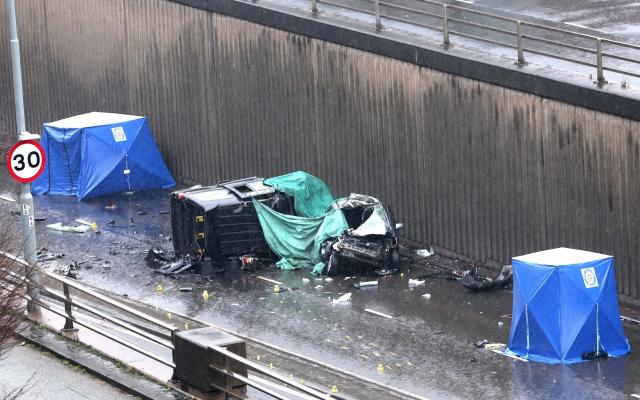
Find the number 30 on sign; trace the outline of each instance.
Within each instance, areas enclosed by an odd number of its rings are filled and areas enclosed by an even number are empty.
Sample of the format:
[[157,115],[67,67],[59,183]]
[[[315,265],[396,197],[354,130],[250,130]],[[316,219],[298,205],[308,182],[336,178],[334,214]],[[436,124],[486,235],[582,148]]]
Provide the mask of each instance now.
[[43,172],[46,159],[44,150],[38,142],[31,140],[17,142],[9,152],[7,158],[7,165],[10,175],[17,181],[23,183],[28,183],[33,181]]

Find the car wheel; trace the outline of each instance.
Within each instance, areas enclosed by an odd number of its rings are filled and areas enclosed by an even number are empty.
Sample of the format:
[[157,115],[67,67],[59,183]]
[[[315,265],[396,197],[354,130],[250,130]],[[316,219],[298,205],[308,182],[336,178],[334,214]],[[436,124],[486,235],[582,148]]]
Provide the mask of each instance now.
[[399,267],[400,263],[400,256],[398,248],[394,248],[390,250],[389,259],[389,261],[391,268],[397,269]]
[[330,276],[334,276],[338,274],[339,266],[339,260],[338,256],[333,253],[332,253],[329,259],[327,266],[327,275]]

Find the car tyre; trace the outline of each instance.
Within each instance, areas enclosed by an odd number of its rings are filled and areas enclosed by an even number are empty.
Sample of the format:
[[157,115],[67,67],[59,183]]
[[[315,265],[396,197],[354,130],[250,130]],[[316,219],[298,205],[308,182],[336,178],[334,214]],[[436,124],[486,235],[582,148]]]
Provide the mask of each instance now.
[[327,264],[327,275],[330,276],[334,276],[338,274],[339,266],[339,257],[334,253],[332,253],[329,258],[329,260]]
[[400,255],[398,247],[391,249],[389,255],[389,259],[390,267],[395,269],[399,268],[400,264]]

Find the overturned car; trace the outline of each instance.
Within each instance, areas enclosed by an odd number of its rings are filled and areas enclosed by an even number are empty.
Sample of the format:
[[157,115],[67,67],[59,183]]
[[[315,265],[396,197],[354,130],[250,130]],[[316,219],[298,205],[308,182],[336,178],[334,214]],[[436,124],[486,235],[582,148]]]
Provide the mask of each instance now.
[[311,175],[299,171],[293,173],[268,179],[254,177],[240,180],[223,182],[213,186],[199,186],[174,192],[171,196],[171,219],[173,243],[176,257],[188,260],[199,267],[201,273],[206,274],[219,270],[231,260],[250,257],[269,261],[279,258],[277,265],[283,269],[313,266],[316,274],[325,270],[330,276],[352,267],[371,269],[394,269],[399,263],[397,228],[390,213],[376,198],[355,194],[335,200],[325,183]]
[[200,265],[202,273],[209,274],[215,270],[220,270],[230,258],[246,256],[268,257],[272,255],[263,235],[252,201],[254,199],[263,202],[276,211],[288,214],[293,212],[293,198],[276,191],[273,187],[264,185],[262,178],[253,177],[245,179],[223,182],[213,186],[197,186],[184,190],[172,192],[170,203],[172,238],[176,258],[187,258]]

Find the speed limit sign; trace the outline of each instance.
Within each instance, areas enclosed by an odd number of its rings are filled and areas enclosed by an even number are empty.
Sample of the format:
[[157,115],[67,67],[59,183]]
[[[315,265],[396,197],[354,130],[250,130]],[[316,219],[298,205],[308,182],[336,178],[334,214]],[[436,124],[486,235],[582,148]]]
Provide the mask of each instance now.
[[44,150],[40,144],[33,140],[19,141],[12,147],[7,156],[7,165],[10,175],[17,181],[23,183],[28,183],[34,180],[43,172],[46,159]]

